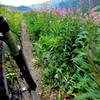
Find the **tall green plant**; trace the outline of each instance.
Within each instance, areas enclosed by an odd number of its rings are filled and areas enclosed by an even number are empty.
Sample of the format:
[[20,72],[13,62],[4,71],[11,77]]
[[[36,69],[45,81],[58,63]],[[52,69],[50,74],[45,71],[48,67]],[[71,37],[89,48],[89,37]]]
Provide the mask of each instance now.
[[[96,88],[99,89],[99,81],[98,83],[99,79],[100,81],[99,74],[97,74],[97,70],[98,70],[100,66],[99,62],[100,63],[98,59],[100,59],[99,55],[99,47],[100,49],[99,42],[98,42],[100,38],[99,27],[97,24],[95,24],[91,18],[87,21],[84,18],[70,15],[65,15],[67,16],[59,17],[53,17],[50,19],[50,23],[46,23],[49,25],[48,30],[49,31],[41,31],[44,33],[40,34],[39,40],[36,43],[36,52],[43,66],[43,73],[45,80],[43,81],[47,84],[50,84],[51,86],[52,87],[63,90],[69,95],[77,97],[82,94],[87,93],[89,93],[89,90],[95,91]],[[93,98],[93,96],[90,97]],[[46,17],[49,18],[51,17]]]

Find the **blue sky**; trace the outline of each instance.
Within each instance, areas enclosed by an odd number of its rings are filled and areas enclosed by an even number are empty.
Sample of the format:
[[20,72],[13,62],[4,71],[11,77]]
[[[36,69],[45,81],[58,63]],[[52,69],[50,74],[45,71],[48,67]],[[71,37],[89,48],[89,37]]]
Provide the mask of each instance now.
[[49,0],[0,0],[0,4],[9,5],[14,6],[18,6],[22,5],[29,6],[33,4],[37,4],[42,3],[47,1],[51,1]]

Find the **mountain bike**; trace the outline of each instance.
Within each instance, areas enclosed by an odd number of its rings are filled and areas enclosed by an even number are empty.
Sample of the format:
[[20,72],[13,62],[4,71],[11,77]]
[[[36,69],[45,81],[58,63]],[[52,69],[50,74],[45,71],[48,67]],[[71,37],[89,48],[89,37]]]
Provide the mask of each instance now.
[[[29,70],[28,65],[24,56],[21,46],[18,45],[15,38],[14,37],[12,32],[5,18],[6,17],[0,16],[0,34],[1,32],[2,36],[0,36],[0,100],[2,97],[2,100],[38,100],[38,97],[36,93],[36,86],[37,88],[36,84],[32,78],[32,77]],[[13,80],[10,82],[8,82],[5,75],[4,58],[4,41],[7,44],[11,52],[11,54],[13,58],[18,66],[19,70],[19,74],[17,74],[17,77]],[[28,92],[25,94],[23,93]],[[27,94],[28,96],[25,95]]]

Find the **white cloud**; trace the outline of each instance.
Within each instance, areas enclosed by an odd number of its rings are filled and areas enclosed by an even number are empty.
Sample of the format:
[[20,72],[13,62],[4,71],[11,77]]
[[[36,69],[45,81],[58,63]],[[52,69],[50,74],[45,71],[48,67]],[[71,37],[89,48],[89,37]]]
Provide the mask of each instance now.
[[23,5],[28,6],[34,4],[42,3],[50,0],[0,0],[0,4],[10,5],[14,6],[18,6]]

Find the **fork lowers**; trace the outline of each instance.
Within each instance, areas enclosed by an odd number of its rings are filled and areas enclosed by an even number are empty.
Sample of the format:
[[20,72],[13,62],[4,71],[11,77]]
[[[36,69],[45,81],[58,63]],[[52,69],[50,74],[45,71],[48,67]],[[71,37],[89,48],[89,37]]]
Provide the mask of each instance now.
[[0,31],[3,35],[4,39],[10,50],[12,54],[12,55],[16,62],[20,70],[23,75],[23,76],[25,79],[25,80],[27,83],[29,87],[30,93],[32,90],[35,91],[37,86],[36,85],[36,84],[32,78],[32,77],[28,68],[28,65],[25,58],[21,48],[20,49],[20,45],[19,47],[18,44],[15,38],[13,33],[12,33],[6,20],[3,16],[0,16]]
[[36,87],[37,87],[35,82],[33,80],[31,75],[29,71],[28,64],[27,66],[26,60],[22,51],[23,50],[18,50],[20,51],[16,54],[18,55],[13,55],[14,58],[17,64],[20,69],[21,73],[22,71],[23,76],[25,79],[25,80],[29,86],[29,90],[33,90],[36,91]]
[[28,65],[25,58],[21,48],[17,43],[16,40],[11,31],[9,31],[3,34],[6,41],[5,41],[8,46],[10,49],[11,53],[17,64],[19,68],[22,73],[24,78],[25,78],[25,80],[29,86],[30,90],[34,90],[35,92],[36,88],[36,84],[33,80],[29,70],[28,67]]

